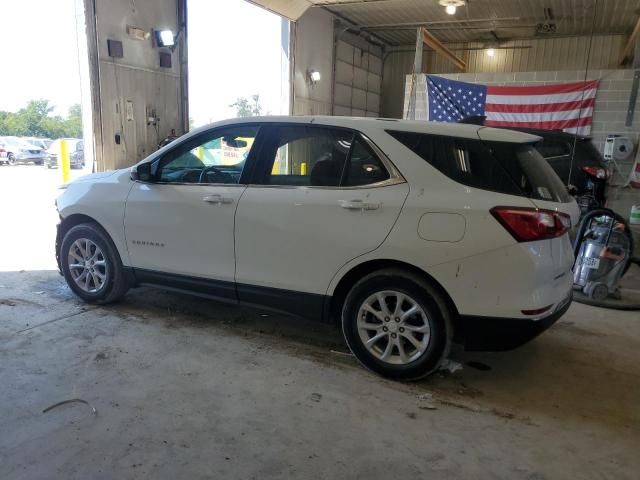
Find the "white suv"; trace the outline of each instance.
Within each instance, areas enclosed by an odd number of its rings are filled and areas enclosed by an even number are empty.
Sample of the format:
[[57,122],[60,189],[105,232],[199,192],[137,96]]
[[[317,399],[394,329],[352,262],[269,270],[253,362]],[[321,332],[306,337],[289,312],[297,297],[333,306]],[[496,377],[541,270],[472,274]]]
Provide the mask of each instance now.
[[546,329],[566,311],[571,301],[573,255],[567,231],[580,212],[557,176],[532,146],[540,138],[526,134],[471,125],[331,117],[272,117],[230,120],[200,128],[167,145],[132,168],[87,176],[70,183],[56,202],[60,215],[56,251],[59,267],[71,289],[86,302],[107,303],[120,299],[131,286],[156,285],[238,303],[256,305],[311,318],[340,321],[347,343],[360,362],[381,375],[399,379],[417,379],[437,369],[453,340],[464,342],[467,348],[497,350],[517,347]]

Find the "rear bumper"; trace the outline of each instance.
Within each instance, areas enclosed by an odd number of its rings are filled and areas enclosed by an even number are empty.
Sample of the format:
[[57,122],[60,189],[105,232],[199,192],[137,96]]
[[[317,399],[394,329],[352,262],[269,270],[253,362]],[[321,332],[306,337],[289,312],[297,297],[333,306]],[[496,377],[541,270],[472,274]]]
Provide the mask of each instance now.
[[456,328],[456,337],[464,343],[465,350],[472,351],[504,351],[516,348],[532,340],[550,327],[567,312],[572,302],[571,295],[565,301],[560,303],[552,314],[539,320],[532,320],[517,318],[488,317],[464,315],[460,316]]

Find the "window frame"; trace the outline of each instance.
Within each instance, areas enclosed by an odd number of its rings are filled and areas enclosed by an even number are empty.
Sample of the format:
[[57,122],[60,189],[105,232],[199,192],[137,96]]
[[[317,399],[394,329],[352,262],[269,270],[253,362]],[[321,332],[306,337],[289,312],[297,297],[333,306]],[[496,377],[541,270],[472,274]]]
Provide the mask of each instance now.
[[[407,182],[386,154],[368,137],[364,133],[351,128],[327,124],[294,123],[282,122],[274,122],[263,124],[261,139],[257,149],[257,157],[251,176],[249,186],[265,188],[300,189],[345,190],[357,190],[371,188],[378,188]],[[337,130],[351,134],[353,139],[358,137],[372,150],[388,173],[389,177],[382,181],[365,185],[353,186],[345,186],[341,185],[333,186],[311,185],[273,185],[265,182],[273,166],[274,159],[271,155],[273,148],[273,130],[281,127],[292,127]],[[344,182],[344,173],[351,158],[351,146],[339,182]],[[263,152],[265,148],[269,149],[269,154]]]
[[[158,157],[151,161],[151,169],[152,179],[150,183],[162,185],[214,186],[223,186],[227,187],[240,186],[247,186],[252,173],[256,155],[264,125],[263,123],[253,122],[245,123],[230,124],[216,127],[198,134],[174,145],[170,144],[171,148]],[[255,127],[257,130],[254,140],[240,177],[237,183],[204,183],[182,182],[167,182],[158,180],[158,175],[162,167],[175,158],[168,159],[170,156],[186,145],[192,147],[185,150],[188,151],[216,138],[222,131],[222,137],[224,131],[228,130],[249,127]]]
[[563,140],[559,139],[547,138],[542,137],[543,139],[540,146],[544,146],[545,142],[560,144],[565,145],[568,149],[567,153],[560,155],[555,155],[547,157],[541,154],[543,153],[539,150],[537,142],[534,146],[540,153],[544,160],[553,160],[570,158],[572,154],[573,150],[573,146],[570,142]]

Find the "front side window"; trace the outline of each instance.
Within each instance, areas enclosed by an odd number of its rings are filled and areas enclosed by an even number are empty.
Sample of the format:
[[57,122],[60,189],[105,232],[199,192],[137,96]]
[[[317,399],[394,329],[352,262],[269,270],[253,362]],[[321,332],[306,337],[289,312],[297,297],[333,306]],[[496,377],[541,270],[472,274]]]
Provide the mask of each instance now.
[[327,127],[289,126],[276,126],[269,130],[269,145],[264,156],[267,160],[263,178],[260,182],[268,185],[289,186],[339,187],[371,185],[389,179],[390,175],[382,162],[360,135],[352,131]]
[[237,126],[223,129],[188,140],[176,147],[161,158],[156,175],[158,181],[166,183],[235,184],[239,183],[245,164],[257,135],[259,127],[255,126]]

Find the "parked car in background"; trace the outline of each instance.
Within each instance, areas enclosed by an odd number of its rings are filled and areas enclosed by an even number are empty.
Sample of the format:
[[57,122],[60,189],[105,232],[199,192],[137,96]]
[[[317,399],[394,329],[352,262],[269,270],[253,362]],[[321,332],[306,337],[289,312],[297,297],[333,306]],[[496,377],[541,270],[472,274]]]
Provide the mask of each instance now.
[[[509,127],[508,129],[531,134],[541,137],[542,141],[536,145],[537,149],[558,175],[564,184],[571,190],[577,201],[583,214],[591,210],[606,206],[607,196],[607,187],[609,175],[606,165],[602,156],[593,144],[590,137],[559,131]],[[485,116],[473,116],[462,119],[459,123],[484,125]]]
[[64,140],[67,142],[67,146],[70,158],[70,168],[77,169],[83,168],[85,164],[84,151],[84,142],[80,139],[66,138],[64,139],[60,139],[54,140],[47,151],[47,156],[45,162],[45,166],[50,169],[58,167],[58,158],[60,154],[60,149],[61,141]]
[[8,163],[7,156],[6,143],[5,145],[3,137],[0,137],[0,165],[3,165]]
[[46,156],[45,150],[37,146],[31,144],[17,137],[9,136],[0,137],[0,142],[3,146],[3,150],[5,150],[6,156],[2,158],[6,164],[15,165],[18,163],[33,163],[40,166],[43,162]]
[[53,142],[53,140],[47,138],[43,138],[25,137],[23,140],[42,149],[46,151],[50,146]]
[[576,188],[574,194],[579,205],[582,213],[605,206],[607,199],[607,187],[609,175],[604,159],[589,137],[556,131],[533,130],[517,129],[542,137],[543,141],[536,146],[538,150],[566,185]]
[[540,138],[528,134],[475,126],[411,121],[329,117],[255,117],[225,121],[199,128],[168,144],[132,168],[90,175],[69,183],[55,202],[60,216],[55,248],[58,265],[72,291],[86,302],[102,304],[116,301],[135,285],[157,285],[241,304],[258,305],[314,319],[339,322],[350,350],[363,365],[384,376],[406,380],[421,378],[439,368],[454,339],[475,350],[503,350],[522,345],[546,329],[565,313],[571,303],[573,251],[567,231],[579,216],[579,208],[551,167],[533,146]]

